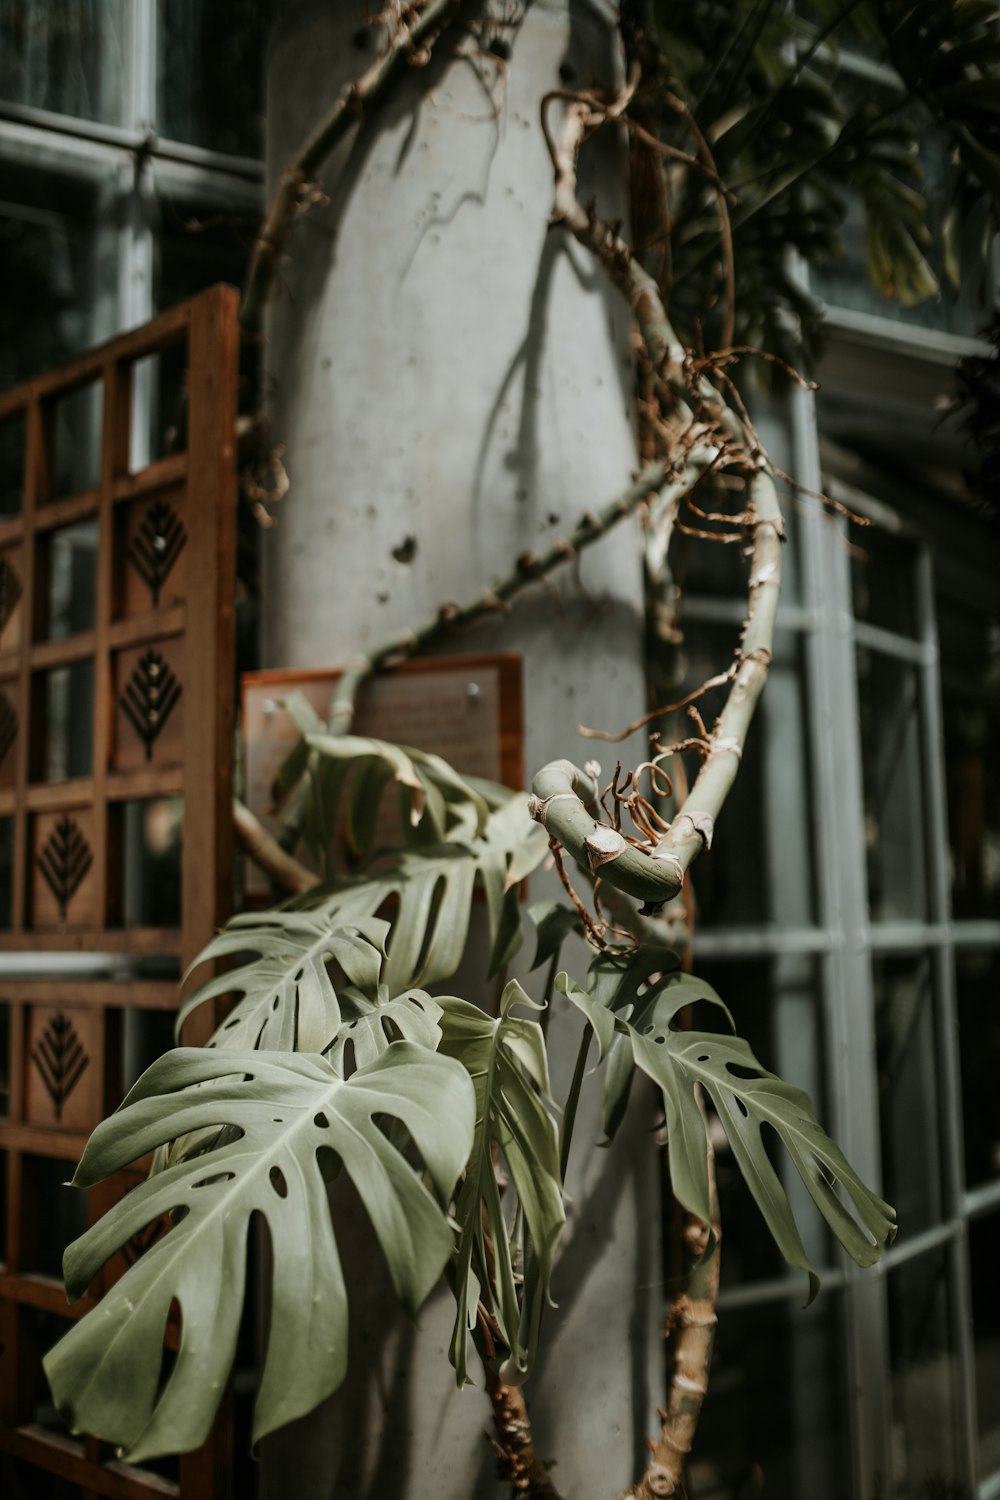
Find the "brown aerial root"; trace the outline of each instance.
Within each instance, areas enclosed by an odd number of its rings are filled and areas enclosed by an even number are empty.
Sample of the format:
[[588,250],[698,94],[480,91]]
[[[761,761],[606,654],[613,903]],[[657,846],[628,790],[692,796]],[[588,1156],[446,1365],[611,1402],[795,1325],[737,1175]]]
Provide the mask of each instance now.
[[562,1500],[548,1469],[535,1450],[532,1433],[522,1390],[503,1383],[495,1373],[487,1370],[486,1385],[492,1408],[496,1436],[488,1435],[488,1440],[497,1456],[499,1477],[511,1483],[513,1495],[531,1500]]
[[480,1302],[477,1315],[477,1341],[483,1361],[486,1388],[493,1411],[494,1434],[485,1434],[497,1456],[499,1478],[511,1482],[512,1496],[519,1500],[563,1500],[549,1473],[549,1468],[536,1452],[530,1420],[522,1388],[504,1383],[494,1367],[498,1337],[496,1322]]

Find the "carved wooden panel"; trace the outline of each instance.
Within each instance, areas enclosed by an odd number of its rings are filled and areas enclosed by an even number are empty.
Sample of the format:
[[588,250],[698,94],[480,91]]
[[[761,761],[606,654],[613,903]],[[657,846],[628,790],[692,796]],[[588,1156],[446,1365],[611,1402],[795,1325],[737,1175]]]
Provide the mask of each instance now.
[[184,668],[181,645],[177,640],[159,640],[117,654],[114,667],[115,721],[113,763],[116,770],[123,771],[149,766],[177,765],[182,761],[184,737]]
[[0,551],[0,652],[13,651],[20,645],[22,612],[21,605],[23,592],[22,575],[23,566],[20,548],[13,547]]
[[[0,1000],[6,1026],[0,1049],[0,1167],[6,1227],[0,1270],[0,1493],[5,1499],[57,1491],[81,1497],[180,1495],[186,1500],[228,1500],[232,1493],[228,1406],[204,1450],[181,1459],[175,1479],[117,1463],[104,1444],[69,1437],[52,1410],[39,1361],[61,1331],[169,1227],[163,1221],[144,1227],[71,1310],[59,1277],[63,1246],[146,1175],[143,1163],[87,1195],[66,1186],[89,1134],[155,1053],[170,1043],[164,1012],[177,1010],[179,975],[230,911],[236,471],[237,295],[220,286],[74,362],[0,397],[0,432],[15,418],[24,430],[22,506],[0,505]],[[137,361],[168,350],[185,366],[187,446],[136,471],[130,468],[133,370]],[[4,956],[22,950],[51,955],[56,979],[18,977]],[[214,1019],[205,1013],[184,1040],[203,1040]]]
[[24,1068],[24,1113],[26,1123],[89,1133],[104,1115],[104,1011],[91,1008],[56,1005],[34,1005],[28,1007],[25,1028]]

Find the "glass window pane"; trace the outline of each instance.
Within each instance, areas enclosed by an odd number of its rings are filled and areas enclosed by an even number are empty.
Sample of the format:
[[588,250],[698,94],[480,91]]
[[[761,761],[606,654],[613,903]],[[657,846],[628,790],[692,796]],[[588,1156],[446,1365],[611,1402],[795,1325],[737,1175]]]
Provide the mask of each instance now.
[[31,748],[31,778],[36,781],[57,782],[91,775],[92,768],[94,693],[94,660],[84,659],[34,675],[34,738]]
[[157,243],[157,257],[154,292],[156,309],[166,310],[218,281],[241,286],[259,221],[257,216],[203,211],[194,205],[166,198],[162,203],[162,224]]
[[263,155],[263,45],[267,30],[270,5],[263,0],[158,0],[157,13],[157,127],[159,135],[221,152],[256,157]]
[[[824,1054],[818,969],[814,958],[798,955],[735,962],[699,961],[695,942],[694,973],[711,983],[733,1012],[738,1034],[747,1040],[761,1064],[790,1083],[807,1090],[821,1123],[830,1128],[824,1085]],[[801,1273],[791,1269],[780,1255],[720,1128],[714,1134],[723,1241],[722,1289],[783,1276],[793,1277],[801,1284],[804,1298],[807,1288]],[[829,1232],[774,1132],[766,1131],[763,1138],[791,1203],[807,1251],[817,1268],[831,1264],[833,1254]],[[691,1020],[695,1028],[725,1030],[724,1020],[705,1005]]]
[[882,654],[862,648],[857,651],[859,708],[869,906],[872,921],[926,918],[927,912],[927,888],[918,669]]
[[39,373],[112,335],[117,327],[117,252],[116,202],[110,191],[79,181],[38,173],[31,176],[9,169],[5,171],[4,203],[0,207],[0,284],[17,289],[17,295],[0,299],[0,390]]
[[[813,921],[815,908],[803,652],[798,633],[778,629],[768,683],[747,738],[738,777],[719,820],[712,849],[702,853],[691,869],[700,926],[753,924],[767,922],[796,927]],[[688,624],[680,651],[684,678],[671,686],[678,696],[728,667],[737,641],[734,627]],[[725,688],[708,695],[700,706],[708,726],[724,701]],[[665,741],[695,732],[690,720],[680,719],[663,735]],[[698,762],[693,757],[688,765],[689,779],[697,773]]]
[[47,596],[39,616],[40,639],[62,639],[93,629],[96,619],[98,531],[96,520],[88,520],[43,534],[38,545],[42,565],[38,571],[47,581]]
[[969,1224],[969,1245],[979,1441],[979,1467],[981,1480],[1000,1473],[1000,1300],[996,1295],[997,1267],[1000,1263],[1000,1214],[994,1214]]
[[956,956],[956,967],[966,1175],[967,1185],[971,1188],[996,1179],[1000,1174],[1000,1091],[997,1080],[997,1060],[1000,1056],[1000,954],[993,952],[959,952]]
[[110,124],[124,123],[124,115],[131,7],[126,0],[8,0],[0,9],[0,97],[9,101]]
[[944,1249],[933,1251],[895,1269],[888,1278],[888,1291],[892,1393],[893,1496],[903,1500],[925,1495],[963,1495],[968,1494],[962,1443],[963,1426],[959,1402],[959,1374],[949,1302],[948,1256]]
[[937,1224],[943,1216],[942,1158],[939,1131],[940,1107],[937,1074],[937,1047],[930,959],[925,956],[873,960],[873,975],[884,1194],[896,1209],[901,1238]]
[[[924,194],[927,205],[926,221],[934,242],[923,251],[941,286],[938,296],[910,305],[880,294],[870,280],[865,251],[865,224],[859,193],[852,192],[840,234],[845,253],[840,260],[812,269],[811,290],[831,305],[927,328],[972,335],[978,331],[986,317],[974,276],[966,276],[960,288],[955,287],[944,272],[941,255],[943,221],[954,196],[954,175],[948,141],[926,121],[926,116],[915,117],[911,109],[902,113],[918,119],[921,164],[924,176]],[[898,107],[895,94],[861,79],[851,82],[842,78],[836,86],[842,95],[857,102],[864,92],[873,95],[869,107],[874,117]],[[966,228],[970,249],[983,225],[969,224]]]
[[993,615],[962,608],[949,599],[938,598],[938,615],[948,803],[953,915],[959,918],[996,918],[1000,912],[1000,609]]
[[916,550],[874,525],[854,533],[852,538],[851,565],[852,600],[855,615],[860,620],[912,638],[917,635]]
[[807,1311],[793,1302],[720,1313],[708,1393],[694,1445],[687,1492],[693,1500],[731,1500],[735,1496],[774,1496],[776,1500],[841,1500],[851,1492],[849,1469],[850,1446],[845,1396],[848,1386],[845,1369],[841,1298],[831,1293]]
[[23,508],[24,468],[25,460],[25,417],[22,411],[0,424],[0,518],[5,518],[19,514]]
[[15,827],[13,817],[0,817],[0,932],[10,929],[12,915],[12,901],[14,862],[14,839]]

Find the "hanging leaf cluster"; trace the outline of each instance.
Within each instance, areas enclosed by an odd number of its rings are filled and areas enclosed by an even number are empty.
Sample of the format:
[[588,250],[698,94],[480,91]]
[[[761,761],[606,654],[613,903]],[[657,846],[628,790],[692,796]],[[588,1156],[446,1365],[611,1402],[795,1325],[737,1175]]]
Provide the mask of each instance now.
[[301,735],[277,772],[272,788],[274,803],[279,808],[297,794],[290,825],[293,843],[301,837],[305,852],[318,870],[329,873],[331,849],[338,847],[354,862],[371,853],[385,796],[392,785],[397,791],[401,816],[400,837],[405,846],[481,836],[490,814],[506,801],[506,789],[471,778],[463,778],[441,756],[382,740],[349,734],[333,735],[303,693],[294,691],[281,703]]
[[[910,304],[940,295],[942,275],[957,286],[962,270],[984,277],[1000,204],[1000,35],[990,0],[866,0],[847,6],[828,0],[792,7],[766,0],[711,0],[697,6],[632,0],[623,7],[625,42],[642,66],[644,79],[631,112],[673,151],[695,152],[691,129],[665,94],[683,103],[708,147],[727,194],[737,272],[736,340],[795,363],[800,353],[816,354],[820,311],[790,272],[789,249],[816,267],[836,267],[843,255],[842,230],[856,220],[869,276],[877,293]],[[686,337],[714,342],[723,305],[718,190],[706,174],[665,155],[652,177],[648,159],[638,175],[644,258],[669,293],[672,315]],[[842,62],[848,48],[891,70],[884,82],[863,81]],[[658,184],[659,201],[650,207],[649,183]],[[633,166],[645,149],[633,145]]]
[[[602,955],[592,964],[585,989],[563,972],[556,986],[588,1019],[605,1063],[603,1109],[604,1129],[613,1136],[621,1120],[636,1069],[650,1077],[662,1093],[672,1190],[681,1205],[708,1225],[711,1221],[705,1123],[698,1097],[699,1088],[708,1095],[722,1124],[736,1163],[786,1262],[808,1273],[811,1300],[819,1289],[819,1278],[805,1251],[784,1186],[766,1150],[764,1126],[776,1132],[815,1204],[846,1251],[861,1267],[874,1264],[895,1232],[894,1211],[863,1184],[838,1147],[820,1127],[806,1092],[784,1083],[761,1066],[745,1041],[737,1036],[730,1011],[709,984],[677,971],[662,952],[640,949],[630,955]],[[688,1006],[706,1004],[720,1014],[726,1029],[720,1032],[680,1028],[679,1017]]]

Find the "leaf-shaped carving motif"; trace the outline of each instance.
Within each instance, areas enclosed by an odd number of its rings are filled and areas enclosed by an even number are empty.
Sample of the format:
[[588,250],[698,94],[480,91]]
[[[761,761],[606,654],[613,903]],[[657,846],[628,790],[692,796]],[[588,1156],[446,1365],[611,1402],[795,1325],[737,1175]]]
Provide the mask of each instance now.
[[93,860],[92,852],[81,830],[73,818],[67,814],[63,816],[52,831],[37,861],[42,874],[58,904],[61,917],[65,919],[69,904],[89,870]]
[[160,592],[187,540],[186,531],[178,515],[166,500],[156,498],[147,508],[127,551],[128,559],[150,590],[153,606],[158,605]]
[[144,744],[147,759],[151,758],[154,744],[182,694],[182,686],[162,653],[150,647],[138,661],[119,699],[120,706]]
[[89,1063],[89,1059],[69,1018],[61,1012],[51,1018],[38,1043],[32,1051],[32,1058],[52,1101],[56,1120],[60,1120],[64,1103],[78,1084]]

